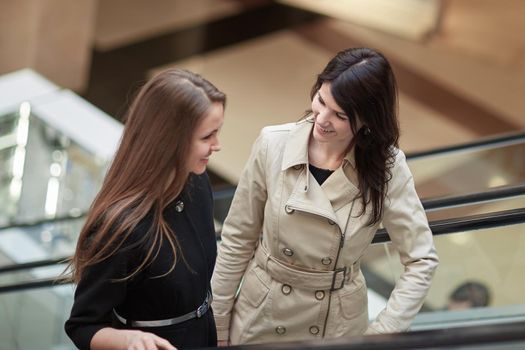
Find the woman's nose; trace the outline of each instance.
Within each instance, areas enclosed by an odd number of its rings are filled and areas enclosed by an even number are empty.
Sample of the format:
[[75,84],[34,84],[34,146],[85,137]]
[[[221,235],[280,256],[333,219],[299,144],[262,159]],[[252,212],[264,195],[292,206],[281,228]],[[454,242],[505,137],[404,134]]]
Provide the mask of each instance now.
[[325,109],[321,109],[323,110],[320,110],[316,117],[317,122],[320,124],[327,124],[329,121],[329,114],[327,110]]
[[221,145],[218,139],[216,143],[215,143],[211,146],[211,150],[214,152],[217,152],[221,150]]

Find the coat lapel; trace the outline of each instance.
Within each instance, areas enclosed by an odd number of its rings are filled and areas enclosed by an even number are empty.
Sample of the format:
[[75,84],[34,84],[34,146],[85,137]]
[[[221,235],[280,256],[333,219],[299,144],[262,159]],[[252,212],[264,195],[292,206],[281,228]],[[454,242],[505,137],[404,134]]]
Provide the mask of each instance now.
[[[302,172],[297,181],[291,194],[286,203],[286,205],[294,209],[322,216],[334,222],[338,222],[337,217],[329,200],[322,189],[309,171],[307,167],[304,167]],[[307,186],[306,179],[307,175],[309,178],[309,185],[307,190],[305,192],[305,187]],[[305,172],[309,172],[306,175]]]
[[351,213],[352,203],[355,198],[358,195],[359,191],[355,186],[348,178],[343,169],[343,167],[339,167],[326,180],[321,187],[326,197],[329,201],[337,218],[336,222],[338,223],[342,231],[345,229],[348,217]]
[[296,125],[290,133],[288,141],[286,143],[283,155],[282,166],[281,170],[285,171],[287,169],[296,165],[308,165],[308,144],[313,124],[307,120],[303,120]]
[[338,224],[342,231],[345,229],[349,215],[357,208],[352,209],[352,203],[357,196],[359,191],[349,178],[355,173],[355,163],[353,151],[348,154],[345,158],[343,166],[340,167],[320,186],[308,169],[308,145],[313,123],[307,119],[298,123],[296,128],[293,129],[286,144],[283,156],[282,165],[282,171],[288,171],[289,168],[298,165],[303,165],[303,169],[296,182],[292,193],[285,204],[297,210],[303,211],[322,216]]

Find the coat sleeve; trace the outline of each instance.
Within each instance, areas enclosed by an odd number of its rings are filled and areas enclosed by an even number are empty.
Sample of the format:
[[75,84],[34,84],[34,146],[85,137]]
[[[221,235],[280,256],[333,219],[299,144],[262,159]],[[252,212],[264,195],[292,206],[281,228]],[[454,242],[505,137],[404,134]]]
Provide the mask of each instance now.
[[264,209],[267,198],[267,191],[265,175],[265,170],[268,142],[265,138],[262,131],[254,145],[250,156],[241,175],[229,212],[222,229],[222,241],[219,247],[217,261],[212,279],[213,301],[213,307],[219,340],[229,340],[229,330],[231,313],[237,289],[249,262],[253,257],[255,248],[261,234],[264,215]]
[[126,245],[126,249],[121,249],[125,247],[124,243],[117,253],[103,261],[88,267],[83,275],[76,288],[74,296],[74,300],[69,319],[65,322],[65,331],[74,343],[80,349],[89,349],[91,340],[96,333],[103,328],[112,326],[112,310],[123,303],[126,297],[128,282],[124,281],[115,281],[115,279],[125,278],[132,267],[133,256],[136,256],[135,252]]
[[434,272],[438,264],[438,257],[433,243],[433,239],[424,210],[415,189],[413,178],[406,162],[405,156],[400,150],[392,172],[393,177],[390,182],[385,203],[383,222],[394,246],[399,252],[401,262],[404,266],[404,270],[396,284],[394,289],[389,298],[385,309],[381,311],[375,321],[371,323],[365,334],[390,333],[403,331],[407,330],[423,303],[431,283]]

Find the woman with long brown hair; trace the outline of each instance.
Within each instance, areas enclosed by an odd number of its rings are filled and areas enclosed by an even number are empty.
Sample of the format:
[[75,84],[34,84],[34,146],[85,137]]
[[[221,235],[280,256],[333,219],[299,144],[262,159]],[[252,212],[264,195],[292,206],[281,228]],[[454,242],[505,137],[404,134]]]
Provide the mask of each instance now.
[[170,69],[155,76],[141,89],[126,115],[125,126],[120,145],[100,191],[94,201],[78,240],[76,251],[71,263],[73,281],[78,284],[70,317],[65,324],[66,332],[80,349],[167,349],[210,346],[216,345],[216,331],[212,313],[209,307],[211,301],[210,282],[216,255],[216,244],[212,213],[212,192],[205,170],[208,160],[212,153],[220,150],[218,134],[224,119],[225,95],[209,82],[198,75],[181,69]]
[[[344,336],[405,331],[422,305],[438,261],[427,219],[414,187],[414,183],[403,152],[398,149],[397,90],[394,74],[387,59],[378,52],[365,47],[340,51],[317,77],[311,92],[311,110],[300,122],[267,127],[260,133],[238,185],[229,213],[222,230],[222,240],[212,281],[214,299],[213,303],[220,345],[314,339]],[[384,309],[373,323],[368,324],[366,283],[360,269],[360,261],[381,223],[386,228],[405,268]]]

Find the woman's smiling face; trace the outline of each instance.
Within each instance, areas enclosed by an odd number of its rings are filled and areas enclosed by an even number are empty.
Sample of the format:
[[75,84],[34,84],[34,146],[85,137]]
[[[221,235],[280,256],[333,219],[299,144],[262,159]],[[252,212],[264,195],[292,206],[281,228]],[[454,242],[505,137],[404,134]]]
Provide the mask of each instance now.
[[[329,82],[325,82],[321,86],[319,90],[312,101],[311,107],[315,119],[315,123],[312,135],[315,140],[319,142],[331,142],[349,144],[354,136],[350,123],[349,118],[340,106],[336,102],[334,99],[330,89],[331,86]],[[359,120],[357,123],[358,129],[362,126]]]

